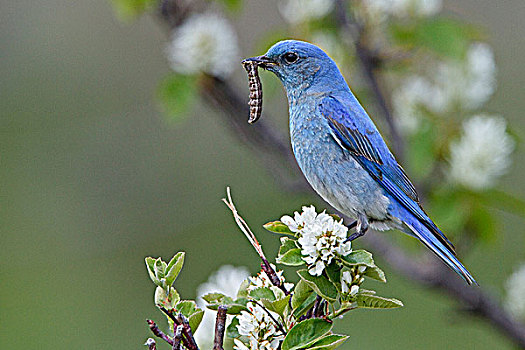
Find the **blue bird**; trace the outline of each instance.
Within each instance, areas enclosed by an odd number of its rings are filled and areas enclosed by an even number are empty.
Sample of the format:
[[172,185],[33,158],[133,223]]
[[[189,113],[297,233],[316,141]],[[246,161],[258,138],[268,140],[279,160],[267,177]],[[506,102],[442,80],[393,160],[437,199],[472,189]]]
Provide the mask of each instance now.
[[417,192],[404,171],[393,156],[373,122],[353,94],[334,61],[323,51],[314,45],[301,41],[287,40],[276,43],[262,56],[245,59],[243,63],[251,63],[274,73],[284,85],[289,103],[289,124],[293,151],[298,164],[311,186],[322,198],[339,211],[356,220],[356,232],[348,238],[352,240],[365,234],[369,227],[376,230],[397,229],[417,238],[469,284],[478,284],[456,257],[453,245],[428,216],[420,205]]

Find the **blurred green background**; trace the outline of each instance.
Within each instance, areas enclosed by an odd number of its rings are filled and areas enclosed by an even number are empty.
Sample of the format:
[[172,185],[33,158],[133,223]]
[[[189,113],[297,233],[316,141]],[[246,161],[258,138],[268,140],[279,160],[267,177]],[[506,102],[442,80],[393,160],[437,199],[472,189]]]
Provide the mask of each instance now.
[[[140,348],[150,334],[144,319],[165,320],[151,302],[154,288],[147,275],[143,259],[147,255],[169,258],[178,250],[187,251],[186,265],[175,286],[185,298],[195,298],[195,288],[222,264],[247,265],[253,273],[259,269],[257,256],[237,229],[227,209],[220,201],[227,185],[231,185],[236,204],[253,228],[311,202],[323,207],[320,199],[283,194],[248,150],[238,144],[205,104],[198,106],[184,123],[177,125],[166,121],[159,112],[153,97],[159,80],[169,71],[165,58],[166,31],[154,16],[144,16],[134,23],[122,24],[115,18],[109,1],[0,1],[1,197],[0,342],[2,349]],[[392,273],[379,259],[389,278],[388,286],[377,286],[384,295],[401,298],[407,307],[384,312],[358,311],[345,318],[345,328],[351,337],[345,348],[505,349],[513,345],[488,324],[460,314],[451,298],[424,289]],[[525,27],[525,2],[521,0],[489,1],[445,1],[445,8],[468,21],[485,26],[498,63],[499,88],[489,105],[490,112],[503,113],[520,139],[524,137]],[[502,212],[500,241],[475,247],[463,260],[484,287],[502,294],[504,280],[518,263],[524,260],[523,219]],[[274,2],[247,1],[237,25],[244,58],[256,54],[257,38],[270,25],[282,25]],[[519,145],[511,173],[504,178],[503,188],[524,199],[525,191],[523,177],[525,154]],[[284,126],[288,114],[283,97],[271,108],[276,124]],[[275,236],[256,230],[269,257],[276,253],[278,241]],[[240,87],[247,85],[241,64],[233,76]],[[367,332],[372,326],[381,328],[380,335]]]

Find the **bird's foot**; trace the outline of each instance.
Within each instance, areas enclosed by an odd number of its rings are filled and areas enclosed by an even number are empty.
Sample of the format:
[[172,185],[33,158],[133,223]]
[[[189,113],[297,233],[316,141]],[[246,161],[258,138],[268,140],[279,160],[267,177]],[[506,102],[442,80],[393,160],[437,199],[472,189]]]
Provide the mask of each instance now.
[[357,220],[348,226],[349,229],[356,227],[356,232],[349,236],[344,242],[352,241],[364,235],[368,230],[368,222],[366,218],[367,217],[363,217],[359,216]]
[[365,231],[356,231],[356,232],[349,236],[344,242],[352,241],[362,236],[367,232]]

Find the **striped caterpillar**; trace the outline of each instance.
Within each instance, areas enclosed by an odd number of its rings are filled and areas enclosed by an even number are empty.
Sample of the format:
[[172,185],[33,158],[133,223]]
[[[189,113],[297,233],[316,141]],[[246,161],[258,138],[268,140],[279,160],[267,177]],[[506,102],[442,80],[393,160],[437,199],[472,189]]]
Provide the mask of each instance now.
[[263,96],[262,91],[262,85],[258,73],[258,66],[257,62],[246,60],[242,62],[243,66],[246,71],[248,76],[249,86],[250,95],[249,96],[250,116],[248,122],[250,123],[254,123],[258,120],[261,115],[262,111]]

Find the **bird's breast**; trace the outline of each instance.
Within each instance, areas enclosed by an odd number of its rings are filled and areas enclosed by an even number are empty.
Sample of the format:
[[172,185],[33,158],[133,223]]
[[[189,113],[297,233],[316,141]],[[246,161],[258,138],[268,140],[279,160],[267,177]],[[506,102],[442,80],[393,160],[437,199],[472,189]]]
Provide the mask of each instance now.
[[383,190],[353,158],[349,152],[341,148],[333,138],[327,119],[318,112],[315,104],[303,103],[290,104],[290,132],[293,151],[299,166],[307,179],[316,192],[335,208],[352,217],[356,217],[358,213],[363,213],[370,217],[382,220],[387,217],[389,200],[384,195]]

